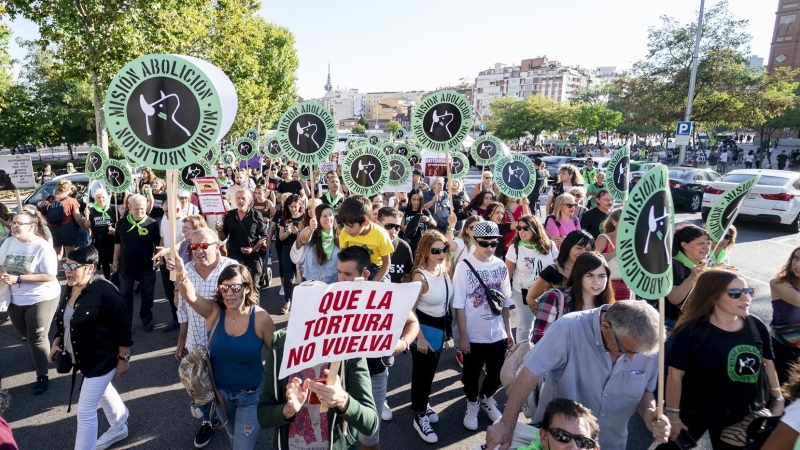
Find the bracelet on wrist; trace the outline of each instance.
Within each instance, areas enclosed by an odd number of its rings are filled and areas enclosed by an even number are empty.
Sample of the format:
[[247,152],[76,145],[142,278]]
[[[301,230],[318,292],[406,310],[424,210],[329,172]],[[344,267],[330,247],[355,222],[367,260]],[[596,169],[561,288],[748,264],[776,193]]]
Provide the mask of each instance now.
[[676,408],[666,407],[664,409],[665,413],[675,413],[677,414],[681,412],[680,408]]
[[676,420],[678,421],[669,421],[670,424],[675,424],[682,423],[682,421],[680,420]]
[[782,396],[778,396],[776,397],[772,397],[769,399],[773,402],[785,402],[785,398]]

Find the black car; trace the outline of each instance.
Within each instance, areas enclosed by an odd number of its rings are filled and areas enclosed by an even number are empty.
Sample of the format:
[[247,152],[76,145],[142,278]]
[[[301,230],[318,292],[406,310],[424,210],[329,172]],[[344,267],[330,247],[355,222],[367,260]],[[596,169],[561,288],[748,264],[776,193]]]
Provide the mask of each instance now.
[[547,156],[542,158],[543,162],[547,165],[545,167],[549,174],[549,183],[553,184],[558,182],[558,172],[561,165],[566,164],[573,157],[569,156]]
[[[702,204],[703,195],[705,188],[720,177],[719,173],[706,169],[682,168],[675,168],[668,171],[669,184],[674,204],[677,206],[683,206],[694,212],[700,211]],[[641,174],[634,174],[631,179],[631,186],[635,185],[641,177]]]

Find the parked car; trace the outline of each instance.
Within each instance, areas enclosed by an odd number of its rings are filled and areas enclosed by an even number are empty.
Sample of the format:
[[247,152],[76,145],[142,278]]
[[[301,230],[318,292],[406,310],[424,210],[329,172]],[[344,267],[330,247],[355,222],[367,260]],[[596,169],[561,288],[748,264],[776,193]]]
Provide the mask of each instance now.
[[[63,179],[67,179],[77,186],[80,192],[80,199],[85,203],[93,203],[93,196],[95,191],[105,185],[97,180],[91,180],[83,173],[74,173],[65,175],[58,176],[38,187],[34,192],[24,199],[23,205],[30,205],[37,206],[39,202],[54,194],[59,181]],[[138,179],[140,175],[136,174],[133,179]],[[113,197],[110,199],[113,201]]]
[[540,151],[523,151],[521,152],[517,152],[521,155],[527,156],[532,161],[536,158],[543,158],[552,156],[549,153]]
[[648,171],[653,168],[663,164],[656,162],[644,162],[630,161],[630,174],[631,178],[635,177],[639,178],[645,174]]
[[550,184],[558,182],[558,171],[561,165],[565,164],[572,158],[569,156],[547,156],[542,158],[543,162],[547,165],[545,167],[549,174],[548,180]]
[[[601,172],[605,172],[609,162],[611,158],[603,157],[593,157],[591,158],[593,161],[595,169],[596,168]],[[586,168],[586,160],[590,158],[582,157],[579,158],[573,158],[569,159],[568,163],[573,165],[579,169]]]
[[[677,206],[685,207],[694,212],[700,211],[704,200],[704,192],[707,187],[721,176],[716,172],[706,169],[682,168],[675,168],[668,171],[668,181],[674,204]],[[631,187],[638,182],[642,175],[631,177]]]
[[779,224],[791,233],[800,233],[800,173],[791,171],[748,169],[737,169],[726,174],[706,187],[702,205],[701,217],[705,220],[711,208],[720,196],[730,189],[761,172],[761,177],[739,211],[738,219]]

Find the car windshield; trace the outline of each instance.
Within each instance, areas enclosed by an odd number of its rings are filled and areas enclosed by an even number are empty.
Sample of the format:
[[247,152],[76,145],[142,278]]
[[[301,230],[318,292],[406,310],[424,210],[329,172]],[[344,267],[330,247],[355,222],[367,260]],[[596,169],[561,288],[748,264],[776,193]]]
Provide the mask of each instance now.
[[[789,183],[791,179],[780,177],[762,175],[757,184],[760,186],[783,186]],[[739,184],[755,176],[751,174],[728,174],[717,180],[722,182]]]
[[673,179],[682,179],[686,176],[688,171],[687,170],[673,169],[674,170],[669,170],[668,174],[668,178]]
[[563,160],[564,162],[565,158],[549,156],[550,157],[546,157],[542,158],[544,162],[548,163],[548,164],[552,163],[553,164],[560,164]]

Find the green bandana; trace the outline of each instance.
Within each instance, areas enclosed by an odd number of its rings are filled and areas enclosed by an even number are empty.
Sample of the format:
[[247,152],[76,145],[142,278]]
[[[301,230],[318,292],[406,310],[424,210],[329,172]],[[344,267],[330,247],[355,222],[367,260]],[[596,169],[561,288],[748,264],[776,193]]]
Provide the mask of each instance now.
[[682,251],[678,251],[680,252],[675,256],[674,255],[674,259],[680,262],[686,267],[691,270],[692,269],[697,265],[691,261]]
[[724,249],[720,248],[717,253],[716,256],[710,255],[709,254],[709,259],[713,261],[713,265],[719,265],[724,264],[724,262],[727,258],[728,257],[727,253]]
[[102,215],[102,219],[106,220],[110,220],[110,216],[109,216],[108,212],[110,208],[110,204],[106,205],[105,209],[100,209],[100,208],[97,203],[93,203],[93,209]]
[[322,248],[325,253],[328,260],[331,258],[334,246],[333,231],[327,232],[324,230],[320,229],[320,234],[322,241]]
[[326,195],[327,201],[328,199],[328,203],[334,210],[334,212],[338,212],[338,206],[337,208],[338,203],[342,200],[344,196],[340,193],[342,192],[337,192],[336,198],[332,199],[331,200],[330,192],[327,192]]
[[149,234],[149,231],[140,225],[149,218],[146,216],[141,220],[137,222],[132,219],[132,215],[129,213],[127,217],[128,222],[132,224],[132,227],[127,231],[129,232],[133,230],[134,228],[138,228],[138,232],[140,236],[145,236]]
[[524,241],[520,240],[519,243],[519,245],[524,247],[532,249],[536,251],[538,251],[538,246],[537,248],[536,244],[528,243]]

